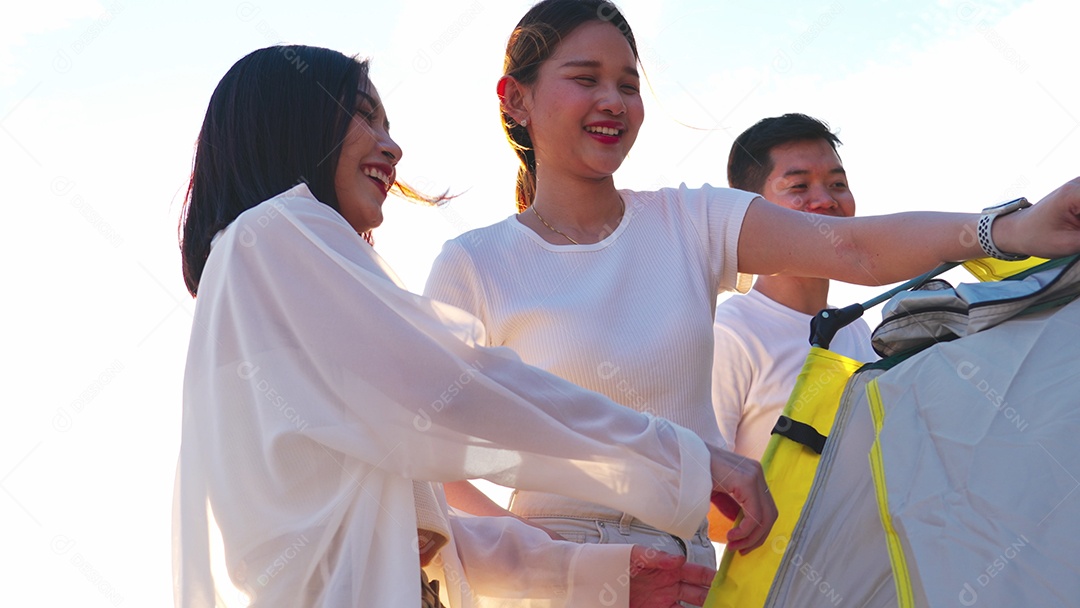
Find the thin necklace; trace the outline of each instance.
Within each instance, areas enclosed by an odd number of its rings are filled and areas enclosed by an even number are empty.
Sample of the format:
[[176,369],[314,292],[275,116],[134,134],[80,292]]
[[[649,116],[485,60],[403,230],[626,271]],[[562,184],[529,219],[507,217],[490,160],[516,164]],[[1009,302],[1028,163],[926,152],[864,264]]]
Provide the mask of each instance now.
[[[535,206],[535,204],[531,204],[530,207],[536,216],[547,228],[569,240],[572,244],[579,245],[581,244],[561,231],[551,225],[540,215]],[[622,208],[620,219],[625,210],[625,204],[620,195],[620,201]]]
[[550,225],[539,213],[536,209],[535,204],[530,205],[530,207],[533,211],[537,218],[548,228],[554,232],[562,236],[568,240],[573,244],[577,245],[581,244],[575,240],[559,230]]

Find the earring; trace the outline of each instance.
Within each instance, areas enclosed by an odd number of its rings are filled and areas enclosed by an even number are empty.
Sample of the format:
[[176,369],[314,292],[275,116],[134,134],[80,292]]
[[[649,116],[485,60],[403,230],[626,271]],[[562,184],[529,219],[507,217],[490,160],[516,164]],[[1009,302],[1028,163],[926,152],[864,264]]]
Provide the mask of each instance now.
[[520,126],[525,127],[527,127],[528,123],[528,119],[526,118],[519,121]]

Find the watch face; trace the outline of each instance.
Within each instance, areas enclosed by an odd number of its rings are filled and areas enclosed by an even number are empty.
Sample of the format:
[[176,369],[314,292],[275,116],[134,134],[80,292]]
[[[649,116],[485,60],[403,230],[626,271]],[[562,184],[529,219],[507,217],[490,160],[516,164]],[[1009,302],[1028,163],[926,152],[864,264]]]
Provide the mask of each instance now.
[[983,209],[982,213],[998,215],[1007,213],[1031,206],[1031,204],[1025,197],[1022,197]]

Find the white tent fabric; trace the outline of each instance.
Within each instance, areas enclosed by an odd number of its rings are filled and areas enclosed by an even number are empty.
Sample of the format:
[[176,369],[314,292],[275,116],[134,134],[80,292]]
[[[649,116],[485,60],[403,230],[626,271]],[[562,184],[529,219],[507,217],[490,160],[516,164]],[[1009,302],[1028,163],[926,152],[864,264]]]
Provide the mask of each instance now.
[[[896,606],[896,592],[867,458],[874,436],[874,428],[864,395],[866,383],[882,374],[884,370],[864,368],[850,380],[842,398],[813,483],[799,521],[786,545],[786,550],[764,606],[779,608],[791,606],[831,608],[837,606],[883,607]],[[785,546],[775,546],[773,550],[784,550]]]
[[[770,606],[898,606],[906,598],[915,606],[1073,606],[1080,597],[1080,451],[1080,302],[1070,302],[1080,290],[1080,264],[1074,261],[1021,280],[902,294],[889,303],[886,319],[875,334],[876,346],[893,353],[952,334],[963,338],[936,344],[904,360],[899,356],[862,369],[849,382],[799,523],[786,545],[772,549],[786,551],[765,605]],[[866,390],[871,384],[883,413],[878,444],[886,501],[879,505],[869,462],[876,431]],[[895,530],[898,560],[906,566],[908,577],[894,577],[885,528]]]
[[886,413],[880,434],[890,516],[900,538],[907,563],[914,566],[911,578],[914,595],[929,600],[925,605],[973,605],[981,595],[991,598],[995,606],[1074,606],[1080,596],[1080,454],[1080,301],[1054,312],[1010,321],[992,330],[930,349],[917,361],[898,367],[878,380]]
[[1045,269],[1019,280],[1009,280],[996,282],[961,284],[954,289],[943,281],[933,281],[926,288],[897,294],[884,305],[882,313],[883,321],[874,331],[872,340],[876,351],[884,357],[900,353],[944,339],[968,336],[990,328],[1036,307],[1053,307],[1071,299],[1080,293],[1080,267],[1075,256],[1044,264]]

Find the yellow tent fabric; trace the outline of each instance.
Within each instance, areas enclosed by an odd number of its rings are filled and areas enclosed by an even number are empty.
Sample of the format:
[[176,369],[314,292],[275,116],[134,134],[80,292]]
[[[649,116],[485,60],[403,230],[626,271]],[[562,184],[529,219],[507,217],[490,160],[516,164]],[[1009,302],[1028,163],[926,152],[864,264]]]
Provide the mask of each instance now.
[[1034,267],[1047,261],[1045,258],[1030,257],[1026,260],[1014,261],[1005,261],[993,258],[984,258],[972,260],[962,263],[963,267],[981,282],[999,281]]
[[[726,550],[704,608],[746,608],[762,606],[813,481],[820,456],[811,449],[780,435],[773,435],[762,458],[766,479],[780,513],[765,545],[746,555],[738,555]],[[808,424],[824,436],[829,433],[847,381],[862,363],[818,347],[812,347],[782,415],[791,419]]]
[[875,430],[875,439],[869,455],[870,467],[878,503],[882,526],[885,532],[897,595],[897,608],[914,608],[914,602],[910,572],[899,537],[894,527],[888,511],[887,488],[880,438],[880,434],[885,414],[877,380],[873,379],[867,386],[866,393]]

